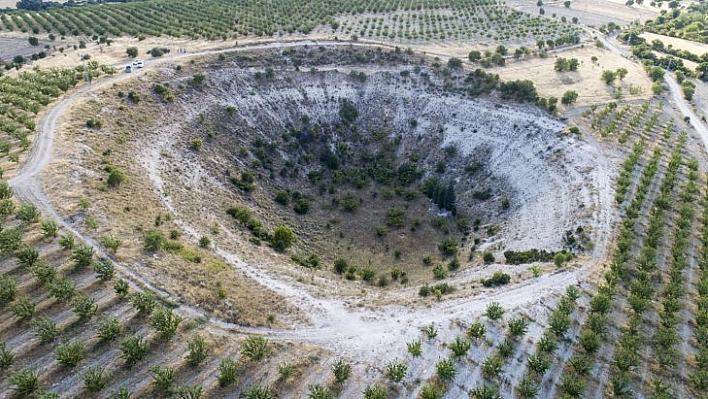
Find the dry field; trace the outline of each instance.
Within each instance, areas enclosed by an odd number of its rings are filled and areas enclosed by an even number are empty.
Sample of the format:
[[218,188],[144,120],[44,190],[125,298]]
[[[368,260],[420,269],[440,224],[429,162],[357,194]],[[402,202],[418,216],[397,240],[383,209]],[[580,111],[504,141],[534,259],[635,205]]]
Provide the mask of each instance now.
[[688,51],[699,56],[708,53],[708,44],[699,43],[679,38],[656,34],[648,32],[643,32],[640,36],[650,43],[654,40],[660,40],[666,46],[670,45],[674,48]]
[[[492,69],[505,80],[524,79],[532,80],[538,88],[540,95],[561,97],[567,90],[574,90],[579,94],[578,105],[603,104],[613,99],[617,86],[622,88],[622,98],[628,100],[646,98],[651,95],[651,81],[646,75],[641,65],[603,49],[596,48],[591,44],[587,44],[583,48],[570,50],[552,54],[547,58],[533,58],[529,60],[510,61],[508,66]],[[580,62],[580,66],[576,72],[556,72],[553,67],[557,57],[570,58],[577,58]],[[604,70],[615,70],[619,68],[626,68],[628,73],[624,80],[616,82],[614,87],[606,85],[601,80],[601,75]],[[638,89],[638,94],[630,94],[630,85]],[[592,57],[597,57],[597,61],[592,61]]]

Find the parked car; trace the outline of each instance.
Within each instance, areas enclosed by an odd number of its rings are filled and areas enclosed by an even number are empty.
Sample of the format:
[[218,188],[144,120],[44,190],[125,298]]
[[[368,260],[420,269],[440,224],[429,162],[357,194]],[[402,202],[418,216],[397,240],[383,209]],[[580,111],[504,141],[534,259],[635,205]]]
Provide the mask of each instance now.
[[130,64],[125,66],[125,73],[132,73],[132,66],[133,68],[132,64]]
[[138,68],[143,68],[144,66],[144,60],[140,59],[138,59],[133,61],[132,66]]

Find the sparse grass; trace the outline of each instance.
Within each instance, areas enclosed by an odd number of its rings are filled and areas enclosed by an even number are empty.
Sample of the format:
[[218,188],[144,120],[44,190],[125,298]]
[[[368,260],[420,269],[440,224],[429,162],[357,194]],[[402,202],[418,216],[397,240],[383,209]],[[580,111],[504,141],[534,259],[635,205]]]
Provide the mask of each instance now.
[[280,379],[285,380],[289,378],[292,374],[294,370],[294,366],[290,363],[286,362],[278,365],[277,368]]
[[174,396],[179,399],[199,399],[202,397],[203,389],[200,385],[181,385],[175,392]]
[[83,295],[77,295],[72,301],[73,310],[76,315],[79,316],[80,321],[85,321],[91,318],[98,311],[98,306],[93,298],[89,296]]
[[470,325],[470,326],[467,330],[467,336],[471,339],[477,340],[480,339],[484,339],[486,334],[486,327],[482,322],[476,321]]
[[269,386],[264,386],[256,384],[250,387],[242,394],[244,398],[249,399],[276,399],[277,397],[273,392]]
[[452,381],[457,374],[457,369],[456,371],[455,365],[453,361],[448,359],[444,359],[446,360],[441,360],[437,362],[435,366],[436,370],[436,374],[438,378],[439,378],[443,381]]
[[352,369],[351,365],[345,362],[341,357],[335,360],[332,366],[332,372],[334,376],[335,382],[340,385],[343,385],[346,380],[350,377]]
[[116,293],[120,298],[126,297],[129,291],[129,286],[128,282],[122,279],[120,279],[115,281],[113,286]]
[[395,361],[396,362],[389,363],[386,367],[386,371],[385,373],[388,379],[395,383],[401,383],[405,377],[408,368],[407,364],[401,362]]
[[365,399],[386,399],[388,396],[388,390],[383,386],[376,384],[372,385],[367,385],[363,391],[363,395]]
[[124,387],[120,387],[120,388],[113,392],[112,393],[110,397],[112,399],[131,399],[133,396],[132,392],[127,388]]
[[2,274],[0,277],[0,306],[5,306],[14,300],[18,292],[17,286],[17,282],[15,278]]
[[420,340],[416,340],[418,341],[409,342],[406,344],[408,352],[409,352],[414,358],[419,357],[422,355],[422,345]]
[[463,338],[457,336],[452,343],[448,344],[448,348],[452,351],[455,358],[459,358],[465,356],[471,347],[471,343]]
[[432,324],[430,325],[423,327],[423,331],[429,340],[432,340],[437,337],[438,333],[438,331],[436,327]]
[[157,304],[157,301],[154,295],[150,292],[139,292],[131,295],[130,300],[132,304],[138,311],[140,313],[144,315],[149,315]]
[[308,385],[308,399],[333,399],[334,395],[326,388],[318,384]]

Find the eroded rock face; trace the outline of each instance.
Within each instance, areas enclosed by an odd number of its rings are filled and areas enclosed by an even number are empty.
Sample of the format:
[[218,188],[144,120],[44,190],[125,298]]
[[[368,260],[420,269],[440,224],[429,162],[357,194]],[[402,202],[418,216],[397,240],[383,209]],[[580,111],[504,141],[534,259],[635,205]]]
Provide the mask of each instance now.
[[[539,249],[561,250],[563,233],[581,226],[596,233],[609,229],[611,194],[608,165],[596,147],[564,133],[565,125],[532,106],[500,103],[500,100],[471,98],[459,90],[443,89],[443,79],[433,71],[424,69],[419,73],[400,73],[413,69],[407,66],[370,66],[344,67],[339,65],[308,72],[281,69],[266,78],[262,68],[233,67],[207,70],[208,85],[200,90],[191,90],[181,94],[178,101],[182,111],[172,114],[172,126],[164,130],[185,137],[201,133],[207,124],[219,149],[208,160],[185,153],[184,149],[174,148],[174,156],[183,158],[178,178],[187,186],[204,185],[228,190],[228,180],[212,172],[232,164],[249,167],[238,153],[247,147],[253,152],[253,141],[261,140],[270,153],[267,166],[258,173],[272,184],[272,190],[265,197],[272,198],[277,187],[301,191],[317,197],[327,195],[323,186],[316,192],[312,176],[319,173],[329,177],[352,166],[365,168],[368,161],[360,161],[364,153],[379,154],[383,147],[371,146],[376,142],[394,145],[393,169],[413,160],[418,173],[410,185],[413,190],[428,177],[435,177],[445,184],[455,182],[456,208],[471,221],[481,220],[481,248],[494,251]],[[336,188],[357,190],[350,181],[335,181]],[[343,108],[346,102],[357,114],[348,121]],[[334,168],[325,167],[329,155],[337,157]],[[429,214],[445,211],[430,203]],[[177,186],[170,189],[173,197],[178,197]]]

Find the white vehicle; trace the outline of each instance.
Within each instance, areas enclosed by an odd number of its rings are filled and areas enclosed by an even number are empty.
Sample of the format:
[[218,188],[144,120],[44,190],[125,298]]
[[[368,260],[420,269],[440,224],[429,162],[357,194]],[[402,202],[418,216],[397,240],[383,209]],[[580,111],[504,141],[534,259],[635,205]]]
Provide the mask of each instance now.
[[133,61],[132,65],[133,67],[142,68],[144,67],[144,60],[140,59]]

